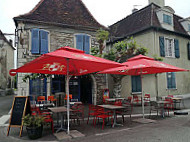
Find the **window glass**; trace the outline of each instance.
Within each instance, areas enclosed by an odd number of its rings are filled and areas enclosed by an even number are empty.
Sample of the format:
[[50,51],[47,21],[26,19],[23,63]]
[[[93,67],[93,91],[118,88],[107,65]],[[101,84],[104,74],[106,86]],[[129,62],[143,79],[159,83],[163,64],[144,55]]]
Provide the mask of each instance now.
[[190,33],[190,24],[188,24],[188,30]]
[[163,22],[168,24],[171,25],[172,23],[172,17],[168,15],[164,14],[163,15]]
[[173,39],[165,38],[165,56],[168,57],[175,57],[174,43]]
[[132,84],[132,92],[141,92],[142,91],[141,84],[141,77],[139,76],[131,76]]
[[168,72],[167,75],[167,88],[170,89],[176,89],[176,84],[175,73],[173,72]]

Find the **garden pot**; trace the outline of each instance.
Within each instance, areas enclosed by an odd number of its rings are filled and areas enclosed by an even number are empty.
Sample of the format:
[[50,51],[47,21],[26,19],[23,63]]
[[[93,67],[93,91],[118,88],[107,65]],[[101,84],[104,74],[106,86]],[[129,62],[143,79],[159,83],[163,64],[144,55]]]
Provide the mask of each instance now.
[[39,127],[26,127],[27,133],[29,138],[32,139],[36,139],[42,137],[43,125]]

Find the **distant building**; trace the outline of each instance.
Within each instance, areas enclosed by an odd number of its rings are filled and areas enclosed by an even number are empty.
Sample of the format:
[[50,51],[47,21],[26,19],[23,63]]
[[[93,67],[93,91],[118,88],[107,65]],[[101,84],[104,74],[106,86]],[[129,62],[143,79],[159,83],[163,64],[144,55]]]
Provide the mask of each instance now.
[[13,82],[13,76],[12,78],[9,74],[9,70],[13,68],[14,68],[14,52],[15,48],[13,47],[11,39],[10,41],[7,40],[5,36],[0,29],[0,89],[3,89],[4,90],[8,88],[12,88]]
[[[110,48],[118,41],[126,40],[127,38],[132,37],[142,46],[148,48],[148,56],[152,58],[154,54],[164,58],[163,62],[179,67],[187,69],[190,69],[190,18],[183,18],[175,14],[175,11],[170,7],[165,5],[165,0],[149,0],[149,5],[139,10],[137,10],[130,15],[123,19],[110,26],[111,38],[110,42],[108,43],[107,47]],[[178,73],[166,73],[158,74],[158,81],[157,83],[155,75],[144,75],[143,80],[143,89],[144,93],[150,93],[152,97],[157,95],[157,88],[159,96],[167,96],[168,94],[177,95],[182,94],[186,94],[190,93],[190,72],[182,72]],[[141,81],[139,76],[125,76],[122,80],[121,96],[128,96],[134,94],[141,93],[142,90],[141,85]],[[109,87],[113,88],[113,82],[111,82]]]

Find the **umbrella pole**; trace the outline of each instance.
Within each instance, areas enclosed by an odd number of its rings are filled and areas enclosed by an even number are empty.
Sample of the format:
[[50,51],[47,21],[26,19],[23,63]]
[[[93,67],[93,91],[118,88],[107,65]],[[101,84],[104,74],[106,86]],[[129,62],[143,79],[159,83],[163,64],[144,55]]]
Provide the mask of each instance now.
[[[143,76],[142,78],[142,73],[141,73],[140,77],[141,75],[141,87],[142,91],[141,95],[142,101],[142,109],[143,119],[144,117],[144,98],[143,91],[142,80]],[[142,70],[140,71],[142,72]]]
[[69,59],[67,58],[66,60],[67,64],[67,68],[66,81],[66,86],[65,86],[67,98],[67,117],[68,123],[67,134],[70,134],[69,127],[69,121],[70,123],[69,118],[69,114],[70,116],[69,111],[70,107],[69,102]]

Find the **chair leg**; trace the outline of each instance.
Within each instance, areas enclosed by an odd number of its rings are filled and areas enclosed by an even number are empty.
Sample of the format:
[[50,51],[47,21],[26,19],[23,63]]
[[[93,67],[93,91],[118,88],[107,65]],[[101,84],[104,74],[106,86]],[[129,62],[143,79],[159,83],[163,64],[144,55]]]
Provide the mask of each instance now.
[[53,120],[51,123],[51,128],[52,126],[51,130],[52,128],[52,133],[54,133],[54,129]]
[[89,119],[89,115],[88,118],[87,123],[88,125]]
[[102,130],[104,129],[105,119],[103,119]]
[[124,115],[122,115],[122,118],[124,124]]

